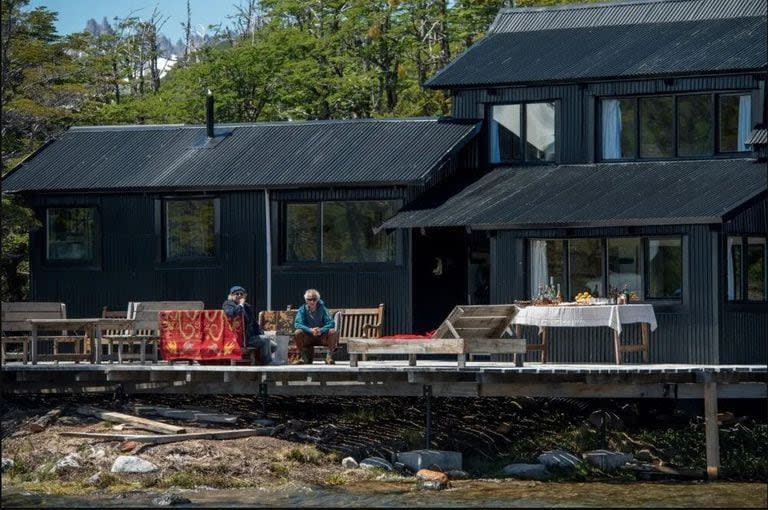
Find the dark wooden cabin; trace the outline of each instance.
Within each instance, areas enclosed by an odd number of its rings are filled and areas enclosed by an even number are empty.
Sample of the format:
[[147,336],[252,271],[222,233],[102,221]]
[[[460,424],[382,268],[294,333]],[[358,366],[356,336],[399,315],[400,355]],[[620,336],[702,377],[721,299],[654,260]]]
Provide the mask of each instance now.
[[[304,289],[315,286],[333,307],[386,305],[385,333],[432,330],[456,303],[503,303],[532,297],[551,277],[567,298],[585,289],[602,296],[625,286],[654,307],[659,324],[651,339],[651,362],[764,363],[768,357],[768,278],[766,268],[767,169],[746,142],[765,148],[754,136],[766,122],[767,18],[765,0],[650,0],[554,7],[501,9],[488,34],[428,81],[426,87],[450,90],[453,100],[452,118],[217,125],[212,137],[200,126],[74,127],[17,167],[3,182],[4,192],[20,193],[35,210],[44,227],[32,234],[32,300],[66,302],[72,315],[90,315],[145,299],[203,299],[208,307],[218,307],[231,284],[245,285],[257,309],[298,304]],[[560,329],[552,334],[550,352],[554,362],[611,361],[610,333],[593,328]]]

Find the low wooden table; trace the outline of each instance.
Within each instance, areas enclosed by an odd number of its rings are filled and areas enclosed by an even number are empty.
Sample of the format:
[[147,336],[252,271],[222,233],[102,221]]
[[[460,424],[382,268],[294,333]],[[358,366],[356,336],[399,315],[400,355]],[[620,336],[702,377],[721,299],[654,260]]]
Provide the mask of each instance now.
[[[540,350],[542,354],[541,363],[546,363],[548,359],[548,327],[596,327],[607,326],[613,330],[615,364],[621,364],[621,352],[642,352],[644,363],[649,362],[649,332],[658,328],[652,304],[628,304],[624,305],[569,305],[531,306],[521,307],[509,324],[515,326],[516,334],[520,336],[520,325],[527,325],[538,326],[540,330],[541,344],[527,346],[527,350]],[[642,343],[635,345],[621,345],[622,324],[641,323]]]
[[[111,318],[70,318],[66,319],[27,319],[31,326],[30,345],[31,363],[37,364],[37,344],[40,331],[84,331],[83,341],[89,343],[92,353],[87,353],[85,347],[81,353],[79,343],[75,341],[75,354],[65,356],[76,361],[80,359],[89,360],[93,363],[100,363],[101,338],[104,329],[132,329],[133,319]],[[74,336],[70,334],[66,336]]]

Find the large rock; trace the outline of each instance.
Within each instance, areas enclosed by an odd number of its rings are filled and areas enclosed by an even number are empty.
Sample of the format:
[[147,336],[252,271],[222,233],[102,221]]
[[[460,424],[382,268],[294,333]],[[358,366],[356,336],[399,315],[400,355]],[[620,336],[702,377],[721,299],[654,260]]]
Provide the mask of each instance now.
[[77,469],[81,467],[81,462],[82,460],[79,454],[75,453],[70,453],[61,459],[57,461],[54,468],[57,472],[66,470],[71,469]]
[[466,472],[462,470],[450,470],[445,473],[451,481],[452,480],[460,480],[469,479],[470,477],[469,473]]
[[152,500],[152,504],[156,506],[169,506],[181,504],[189,504],[192,502],[189,499],[173,493],[163,493],[157,497]]
[[118,456],[111,467],[111,471],[117,473],[144,473],[156,471],[158,467],[151,463],[145,460],[135,456]]
[[4,472],[12,468],[15,464],[13,460],[8,458],[2,458],[1,463],[1,471]]
[[426,490],[442,490],[448,488],[449,484],[448,481],[448,477],[445,473],[425,469],[421,469],[416,474],[418,488]]
[[357,461],[352,457],[345,457],[341,462],[343,468],[348,469],[355,469],[359,467],[359,465]]
[[393,467],[391,463],[380,457],[369,457],[362,460],[358,465],[362,468],[368,469],[377,468],[392,471]]
[[462,469],[462,452],[435,450],[429,450],[423,449],[397,453],[397,461],[402,463],[408,467],[413,471],[417,472],[422,469],[427,469],[438,470],[444,472]]
[[634,460],[632,455],[624,453],[605,450],[594,450],[583,454],[584,459],[593,466],[595,466],[604,471],[609,471],[617,469]]
[[538,480],[545,480],[551,478],[552,475],[543,464],[525,464],[522,463],[518,464],[511,464],[504,467],[503,471],[505,475],[516,478]]
[[539,455],[537,459],[539,463],[544,465],[548,468],[571,468],[582,462],[578,457],[564,450],[552,450],[550,451],[546,451]]

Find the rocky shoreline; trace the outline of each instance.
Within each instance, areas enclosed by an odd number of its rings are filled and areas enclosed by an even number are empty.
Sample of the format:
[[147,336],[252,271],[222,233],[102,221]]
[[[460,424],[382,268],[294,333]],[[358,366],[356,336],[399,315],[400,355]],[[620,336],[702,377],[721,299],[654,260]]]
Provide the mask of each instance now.
[[[460,455],[449,462],[417,453],[424,448],[424,402],[418,398],[292,398],[270,397],[266,404],[256,396],[225,396],[192,398],[114,395],[110,396],[57,396],[5,399],[2,404],[3,487],[43,493],[79,494],[97,491],[121,492],[141,490],[167,491],[172,489],[270,487],[288,483],[333,487],[373,479],[412,482],[421,489],[444,489],[456,480],[472,478],[573,481],[704,480],[704,426],[699,412],[672,402],[512,398],[486,399],[434,398],[431,449]],[[255,427],[261,435],[223,440],[198,439],[166,444],[144,444],[61,436],[62,432],[109,432],[126,426],[76,413],[83,404],[129,414],[143,405],[226,413],[237,418],[226,424],[193,422],[163,417],[163,423],[184,425],[188,433]],[[721,412],[721,480],[768,481],[768,427],[763,410],[746,405]],[[172,495],[162,494],[156,505],[181,503]],[[54,418],[36,433],[33,425],[53,414]],[[403,453],[416,451],[409,462]]]

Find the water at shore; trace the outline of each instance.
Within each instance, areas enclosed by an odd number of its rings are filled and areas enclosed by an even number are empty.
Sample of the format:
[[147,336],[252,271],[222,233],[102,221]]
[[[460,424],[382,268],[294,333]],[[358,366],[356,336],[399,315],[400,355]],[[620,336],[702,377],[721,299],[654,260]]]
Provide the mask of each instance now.
[[[189,499],[192,503],[180,507],[461,507],[588,507],[703,508],[766,508],[768,504],[768,489],[765,483],[679,483],[615,483],[529,482],[506,480],[471,480],[452,482],[453,489],[437,492],[415,490],[415,483],[393,482],[366,482],[351,484],[336,488],[311,488],[290,484],[268,489],[215,490],[211,489],[177,490],[171,491]],[[42,508],[65,507],[147,507],[159,493],[155,492],[133,492],[125,494],[101,493],[91,495],[86,498],[28,494],[4,488],[1,507],[33,507]]]

